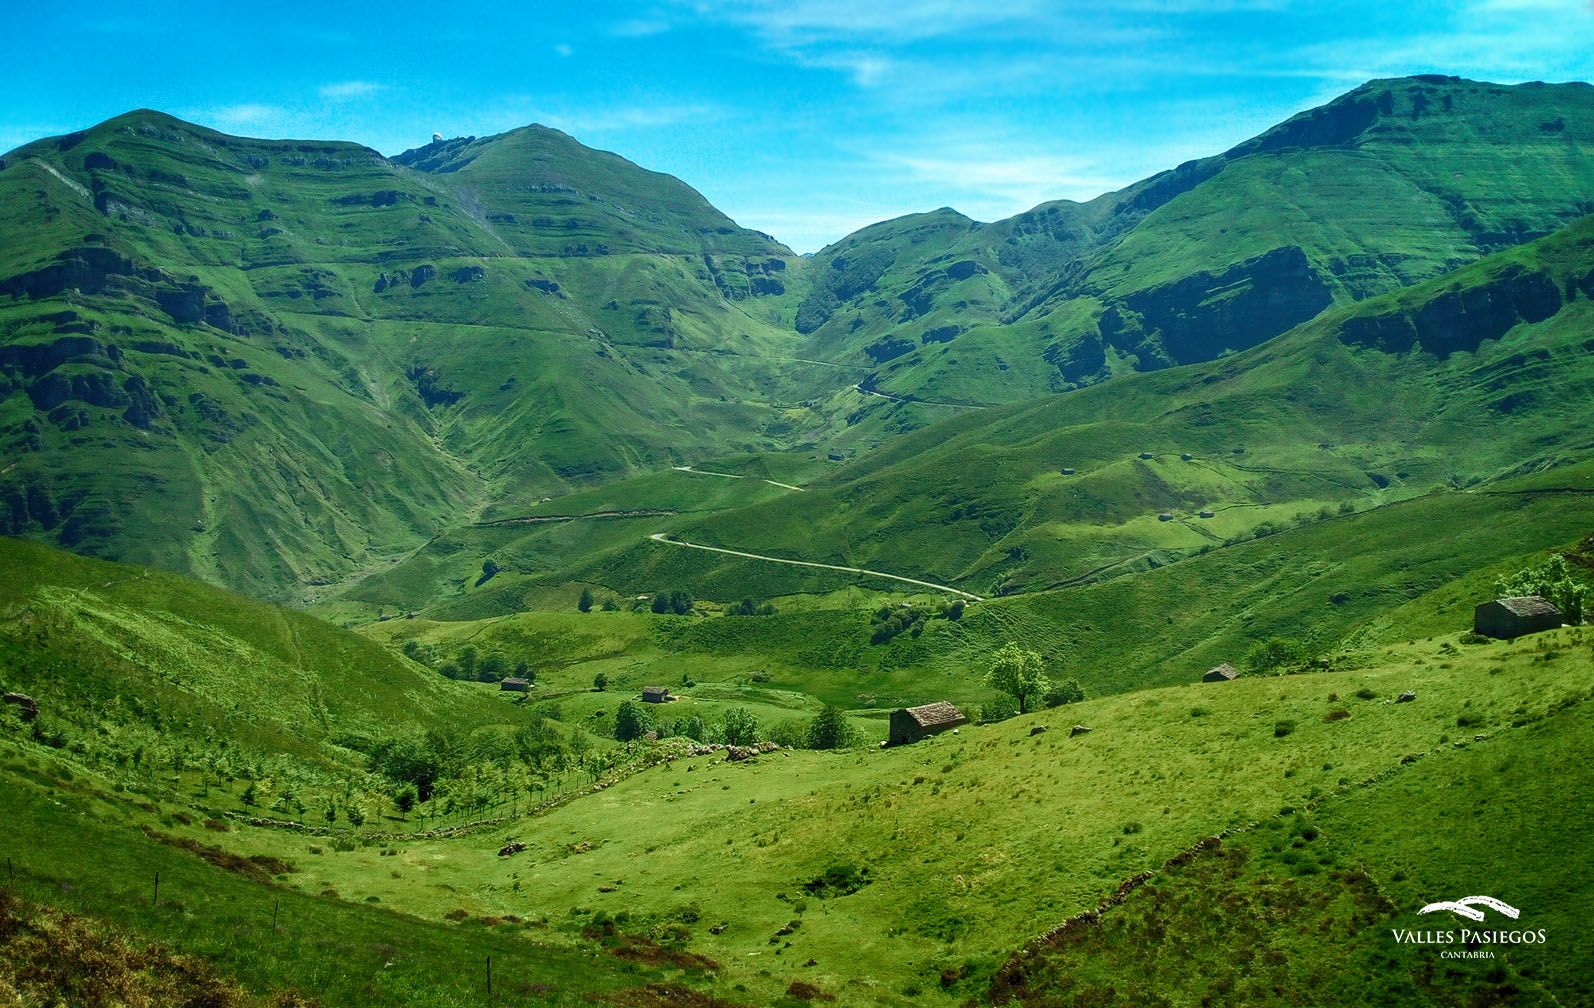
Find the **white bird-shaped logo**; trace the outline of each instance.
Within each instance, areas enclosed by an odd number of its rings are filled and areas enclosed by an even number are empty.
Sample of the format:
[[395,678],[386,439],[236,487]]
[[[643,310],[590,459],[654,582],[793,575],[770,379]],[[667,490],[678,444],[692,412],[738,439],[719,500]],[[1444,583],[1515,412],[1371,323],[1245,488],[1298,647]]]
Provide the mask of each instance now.
[[1444,910],[1448,910],[1474,921],[1484,921],[1486,914],[1479,907],[1486,907],[1512,919],[1517,919],[1521,912],[1516,908],[1493,897],[1481,896],[1470,896],[1458,900],[1437,902],[1426,905],[1417,912],[1421,914]]

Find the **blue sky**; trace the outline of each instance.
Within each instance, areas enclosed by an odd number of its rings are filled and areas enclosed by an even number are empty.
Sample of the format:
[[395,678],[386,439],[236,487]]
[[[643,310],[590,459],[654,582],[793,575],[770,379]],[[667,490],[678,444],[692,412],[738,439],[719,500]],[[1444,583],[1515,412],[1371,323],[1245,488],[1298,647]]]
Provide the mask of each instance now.
[[1456,3],[1145,0],[1069,3],[987,0],[760,0],[479,4],[274,2],[24,4],[9,11],[0,49],[0,150],[146,105],[240,135],[351,138],[390,154],[428,141],[431,133],[484,135],[537,121],[686,180],[740,222],[807,252],[877,219],[948,205],[987,221],[1053,198],[1088,198],[1187,159],[1216,152],[1373,77],[1437,71],[1505,82],[1594,78],[1594,0],[1460,0]]

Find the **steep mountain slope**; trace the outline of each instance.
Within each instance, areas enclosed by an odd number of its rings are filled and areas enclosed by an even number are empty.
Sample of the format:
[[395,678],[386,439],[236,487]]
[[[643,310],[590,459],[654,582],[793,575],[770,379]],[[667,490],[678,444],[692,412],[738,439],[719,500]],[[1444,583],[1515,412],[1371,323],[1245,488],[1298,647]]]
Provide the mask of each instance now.
[[1594,218],[1587,218],[1551,236],[1496,255],[1441,278],[1331,312],[1263,346],[1218,361],[1123,378],[1030,404],[985,411],[910,434],[799,493],[675,526],[685,540],[774,555],[889,570],[986,594],[1021,591],[1121,572],[1290,524],[1425,492],[1437,485],[1467,486],[1588,456],[1594,445],[1585,417],[1594,391],[1590,330],[1594,325]]
[[790,426],[791,398],[772,394],[803,382],[761,355],[790,341],[768,318],[777,316],[790,252],[767,237],[738,228],[685,185],[536,126],[494,138],[436,144],[392,161],[356,144],[241,139],[140,110],[77,134],[33,143],[0,158],[0,442],[5,452],[3,531],[43,536],[77,550],[157,564],[265,595],[290,597],[418,545],[449,519],[506,494],[536,497],[585,480],[722,446],[768,447]]
[[1437,76],[1372,82],[1215,157],[1194,161],[1088,203],[1053,202],[995,224],[978,224],[948,210],[876,224],[820,252],[796,321],[817,354],[876,366],[873,384],[896,395],[962,403],[1005,403],[1090,383],[1117,373],[1206,360],[1255,345],[1315,316],[1323,309],[1431,278],[1492,252],[1545,234],[1594,209],[1594,88],[1585,84],[1500,86]]
[[36,700],[45,724],[77,726],[108,750],[191,746],[222,737],[240,758],[296,760],[329,767],[363,767],[364,757],[348,748],[352,740],[388,734],[398,726],[415,731],[515,721],[516,714],[466,684],[449,681],[365,639],[307,615],[249,600],[179,575],[80,557],[41,544],[0,537],[0,678],[6,691],[22,691]]

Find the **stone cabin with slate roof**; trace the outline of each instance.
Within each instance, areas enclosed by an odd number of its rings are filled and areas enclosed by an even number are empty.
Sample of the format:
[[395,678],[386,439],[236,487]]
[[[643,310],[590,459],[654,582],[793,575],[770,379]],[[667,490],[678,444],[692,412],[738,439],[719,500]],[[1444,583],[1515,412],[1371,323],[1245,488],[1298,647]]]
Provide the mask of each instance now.
[[1202,682],[1224,682],[1231,681],[1239,676],[1239,671],[1229,663],[1223,663],[1207,671],[1202,677]]
[[888,745],[908,744],[967,723],[967,718],[954,706],[948,702],[941,701],[922,706],[895,710],[890,716]]
[[500,691],[529,692],[531,685],[530,681],[524,678],[516,677],[509,677],[501,680],[500,685]]
[[643,702],[656,704],[665,703],[672,699],[668,688],[660,686],[649,686],[642,689],[641,698]]
[[1474,633],[1500,639],[1512,639],[1525,635],[1559,628],[1562,624],[1562,614],[1552,603],[1540,596],[1525,596],[1492,600],[1476,607],[1474,621]]

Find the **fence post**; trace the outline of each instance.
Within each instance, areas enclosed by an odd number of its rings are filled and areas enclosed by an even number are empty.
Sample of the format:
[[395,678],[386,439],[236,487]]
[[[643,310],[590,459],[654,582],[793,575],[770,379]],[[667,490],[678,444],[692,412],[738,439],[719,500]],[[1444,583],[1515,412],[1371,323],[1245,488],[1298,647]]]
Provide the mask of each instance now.
[[274,933],[277,929],[278,913],[280,909],[280,897],[274,898],[274,902],[271,929]]
[[160,880],[160,874],[158,870],[154,873],[153,893],[152,898],[152,907],[158,907],[158,899]]
[[486,956],[486,978],[487,996],[490,1001],[493,998],[492,989],[491,955]]

